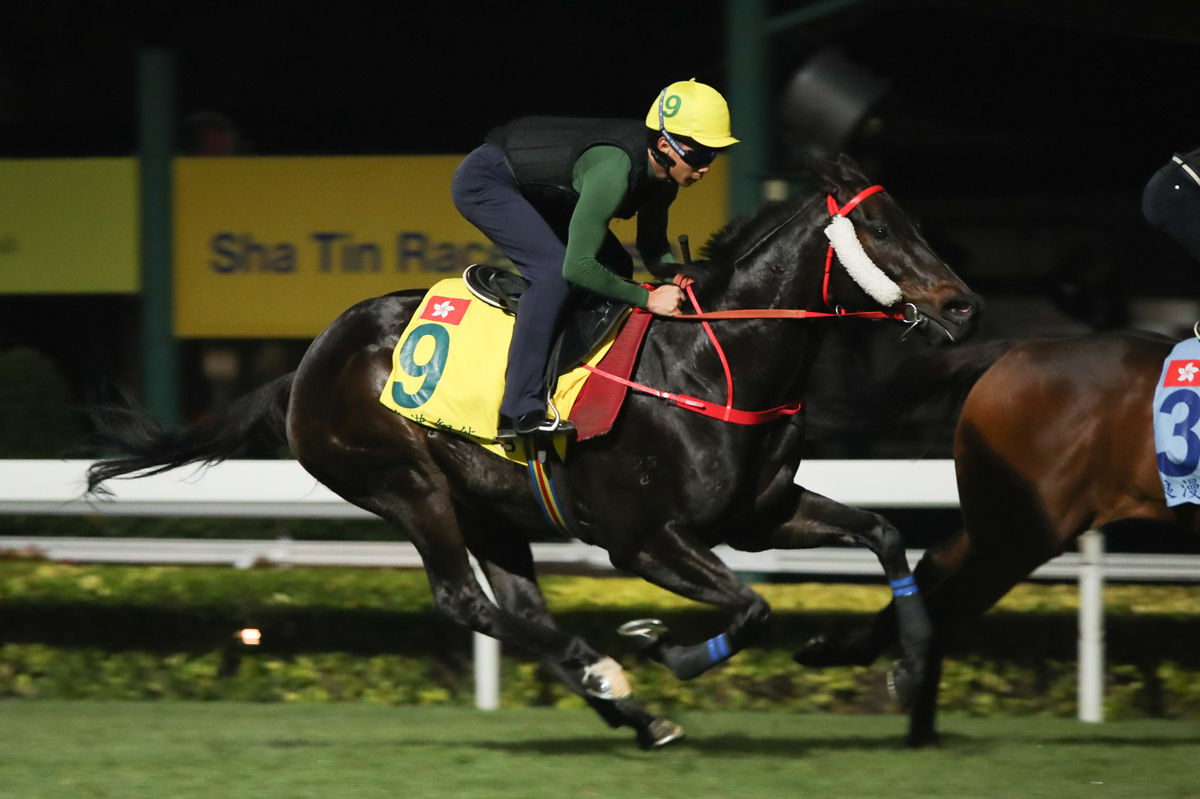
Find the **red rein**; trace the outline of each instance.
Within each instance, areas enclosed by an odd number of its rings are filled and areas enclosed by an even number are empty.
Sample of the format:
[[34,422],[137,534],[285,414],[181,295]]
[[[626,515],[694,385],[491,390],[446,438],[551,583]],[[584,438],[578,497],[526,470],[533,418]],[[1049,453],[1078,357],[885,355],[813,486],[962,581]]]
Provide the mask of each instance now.
[[[730,423],[748,425],[760,424],[785,416],[793,415],[799,412],[803,405],[802,401],[763,411],[744,411],[733,408],[733,381],[731,371],[724,351],[707,321],[702,321],[703,326],[717,352],[724,370],[727,384],[727,403],[722,406],[690,396],[661,391],[620,377],[588,365],[583,367],[593,374],[608,379],[640,392],[663,399],[670,403],[694,412]],[[696,319],[703,315],[690,285],[686,290],[697,315],[683,318]],[[637,308],[634,313],[646,313]],[[835,314],[824,314],[829,317]]]
[[[801,401],[762,411],[744,411],[733,408],[733,379],[726,356],[708,321],[760,318],[769,319],[844,318],[903,319],[903,315],[877,311],[849,313],[842,311],[822,312],[787,309],[754,309],[721,311],[706,313],[702,311],[689,284],[686,291],[695,311],[692,315],[672,317],[672,319],[701,321],[720,358],[727,382],[727,403],[722,406],[693,397],[661,391],[617,376],[588,365],[583,366],[591,373],[643,393],[663,399],[682,408],[730,423],[748,425],[760,424],[798,413],[804,405]],[[875,185],[859,193],[839,209],[833,196],[828,196],[828,204],[831,216],[846,215],[865,198],[884,189],[881,185]],[[823,297],[827,306],[832,307],[828,293],[829,279],[834,250],[831,242],[827,253],[823,286]],[[635,313],[645,312],[635,308]]]

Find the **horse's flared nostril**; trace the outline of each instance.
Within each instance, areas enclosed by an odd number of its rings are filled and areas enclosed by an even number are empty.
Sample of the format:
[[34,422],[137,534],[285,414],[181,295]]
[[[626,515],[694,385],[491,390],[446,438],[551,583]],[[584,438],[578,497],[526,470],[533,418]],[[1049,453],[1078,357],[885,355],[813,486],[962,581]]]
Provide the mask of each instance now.
[[962,324],[972,320],[977,314],[977,304],[966,298],[958,298],[944,303],[941,310],[943,318]]

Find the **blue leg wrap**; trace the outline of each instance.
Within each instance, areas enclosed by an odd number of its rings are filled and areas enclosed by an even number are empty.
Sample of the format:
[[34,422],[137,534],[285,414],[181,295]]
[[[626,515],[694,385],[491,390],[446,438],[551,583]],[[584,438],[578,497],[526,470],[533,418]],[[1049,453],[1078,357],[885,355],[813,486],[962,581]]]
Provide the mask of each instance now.
[[709,656],[713,664],[719,663],[728,659],[731,655],[726,634],[722,634],[706,641]]
[[898,597],[914,595],[918,592],[914,577],[910,575],[899,580],[893,581],[890,584],[894,596]]

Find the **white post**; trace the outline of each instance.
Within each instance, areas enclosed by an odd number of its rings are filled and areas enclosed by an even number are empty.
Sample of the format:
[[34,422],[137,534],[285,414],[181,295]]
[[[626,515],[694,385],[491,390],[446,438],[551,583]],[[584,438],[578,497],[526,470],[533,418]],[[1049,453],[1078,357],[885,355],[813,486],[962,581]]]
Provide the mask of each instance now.
[[[500,642],[492,637],[476,632],[473,636],[474,675],[476,707],[481,710],[495,710],[499,708],[500,681]],[[489,600],[496,604],[496,600],[490,584],[476,559],[472,556],[470,561],[477,580]]]
[[1080,536],[1079,543],[1082,560],[1079,579],[1078,706],[1079,721],[1094,723],[1103,721],[1103,708],[1105,675],[1104,654],[1104,537],[1099,531],[1089,531]]

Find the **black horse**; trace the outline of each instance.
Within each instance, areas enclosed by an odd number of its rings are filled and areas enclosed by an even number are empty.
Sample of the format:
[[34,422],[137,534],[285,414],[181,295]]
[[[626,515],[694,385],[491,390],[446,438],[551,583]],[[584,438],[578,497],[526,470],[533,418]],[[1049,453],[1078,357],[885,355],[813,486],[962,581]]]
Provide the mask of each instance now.
[[[165,431],[137,414],[117,438],[124,455],[97,463],[90,474],[91,488],[120,475],[223,460],[261,432],[285,438],[298,459],[313,476],[347,500],[396,524],[417,547],[424,561],[437,608],[456,622],[537,655],[612,726],[632,726],[645,749],[680,737],[680,727],[635,705],[620,665],[554,625],[537,584],[528,541],[551,532],[535,501],[525,468],[497,457],[457,435],[417,425],[385,408],[378,399],[391,370],[393,349],[423,295],[407,292],[364,301],[345,312],[314,341],[296,372],[265,386],[218,415],[180,432]],[[911,580],[898,530],[876,514],[846,507],[793,484],[804,435],[802,415],[750,427],[706,418],[652,397],[633,393],[610,434],[572,446],[566,468],[567,498],[578,538],[606,549],[614,566],[683,596],[720,607],[733,617],[725,633],[709,642],[681,646],[662,639],[653,625],[639,627],[650,655],[687,680],[745,647],[766,625],[770,607],[709,550],[721,542],[744,551],[807,548],[838,542],[856,542],[876,552],[891,582]],[[851,160],[818,166],[819,191],[804,201],[768,206],[749,219],[729,225],[707,245],[705,261],[685,268],[704,309],[826,309],[823,297],[828,195],[842,203],[870,185]],[[974,328],[979,300],[934,253],[887,193],[875,193],[849,214],[864,250],[904,294],[892,310],[903,310],[933,345],[965,339]],[[741,409],[759,410],[799,401],[829,320],[751,319],[714,324],[729,359]],[[727,388],[721,363],[701,324],[657,317],[649,330],[633,379],[662,390],[719,401]],[[906,669],[918,670],[929,633],[921,598],[908,588],[899,600]],[[833,300],[849,310],[878,308],[839,266],[829,282]],[[499,604],[490,603],[474,575],[467,553],[478,558]]]

